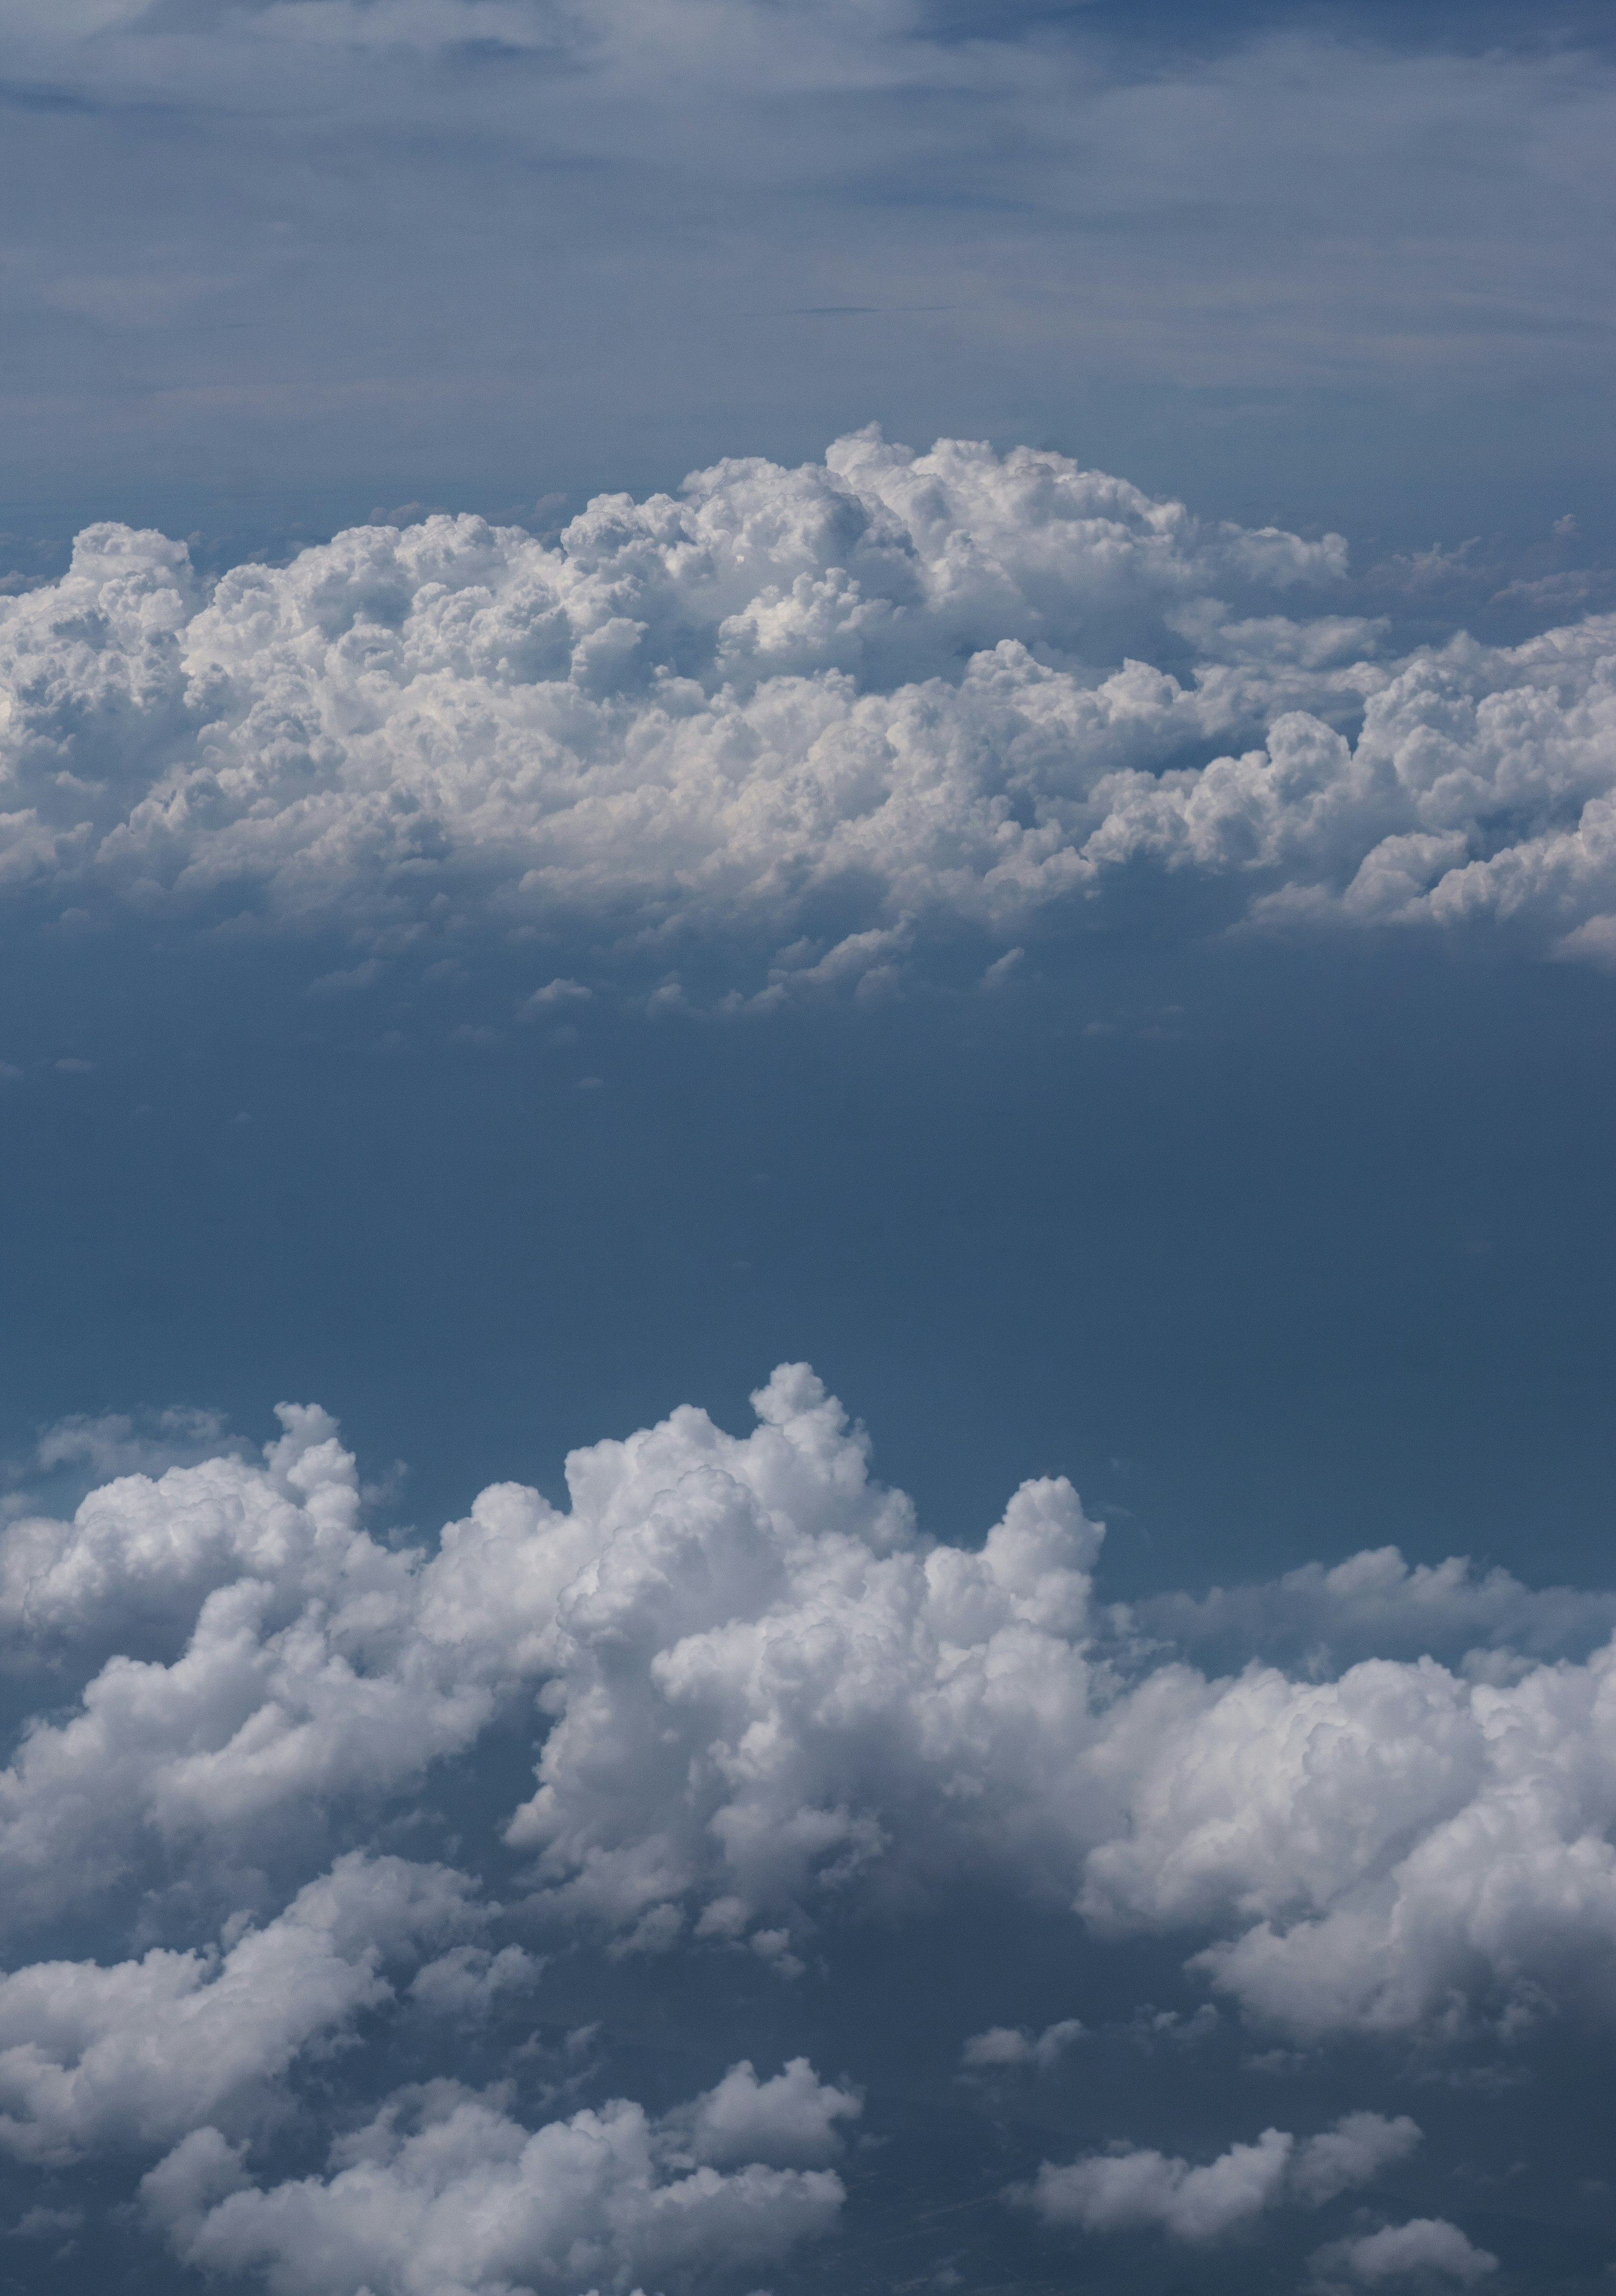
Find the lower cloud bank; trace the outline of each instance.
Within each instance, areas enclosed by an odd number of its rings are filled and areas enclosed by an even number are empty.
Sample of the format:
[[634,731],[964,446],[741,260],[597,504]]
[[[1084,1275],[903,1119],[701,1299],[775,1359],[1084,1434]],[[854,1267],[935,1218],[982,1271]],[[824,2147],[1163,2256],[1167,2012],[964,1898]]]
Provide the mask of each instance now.
[[[1488,2147],[1551,2181],[1571,2159],[1533,2158],[1543,2095],[1616,2011],[1614,1603],[1376,1549],[1260,1587],[1116,1606],[1096,1587],[1103,1534],[1063,1479],[1024,1482],[979,1547],[940,1544],[869,1470],[869,1443],[805,1365],[783,1365],[753,1398],[757,1426],[736,1438],[696,1409],[570,1456],[565,1513],[522,1485],[494,1485],[433,1542],[386,1533],[328,1416],[291,1405],[262,1459],[188,1422],[189,1462],[116,1475],[63,1522],[14,1508],[0,1538],[0,1621],[12,1702],[29,1715],[0,1786],[9,1973],[0,1979],[0,2146],[16,2165],[19,2238],[78,2241],[110,2189],[157,2259],[310,2296],[789,2284],[831,2256],[847,2285],[887,2285],[871,2241],[947,2237],[952,2211],[1139,2287],[1178,2257],[1263,2259],[1275,2285],[1511,2284],[1507,2242],[1431,2204],[1497,2209]],[[917,2194],[904,2162],[947,2156],[969,2189]],[[1245,1660],[1220,1674],[1193,1662],[1211,1642]],[[1585,2175],[1579,2203],[1596,2243],[1601,2202]],[[1178,2005],[1141,2003],[1142,1971]]]

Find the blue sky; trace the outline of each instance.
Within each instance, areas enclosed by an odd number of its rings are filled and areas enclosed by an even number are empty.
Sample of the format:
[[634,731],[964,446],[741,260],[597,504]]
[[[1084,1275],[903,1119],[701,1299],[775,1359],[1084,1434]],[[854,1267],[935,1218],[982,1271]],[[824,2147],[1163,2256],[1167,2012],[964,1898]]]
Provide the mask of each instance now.
[[0,10],[0,2281],[15,2289],[339,2296],[812,2296],[816,2290],[1572,2296],[1616,2270],[1605,2080],[1616,1898],[1612,1718],[1616,891],[1616,556],[1609,398],[1612,52],[1599,8],[928,6],[900,0],[12,0]]
[[546,495],[669,485],[723,455],[761,452],[793,463],[871,419],[918,446],[943,434],[1049,444],[1214,512],[1419,545],[1502,529],[1522,545],[1569,511],[1603,535],[1611,462],[1604,261],[1611,223],[1609,24],[1598,7],[544,7],[521,0],[404,4],[117,5],[8,9],[5,521],[25,540],[110,510],[244,540],[414,501],[511,513]]

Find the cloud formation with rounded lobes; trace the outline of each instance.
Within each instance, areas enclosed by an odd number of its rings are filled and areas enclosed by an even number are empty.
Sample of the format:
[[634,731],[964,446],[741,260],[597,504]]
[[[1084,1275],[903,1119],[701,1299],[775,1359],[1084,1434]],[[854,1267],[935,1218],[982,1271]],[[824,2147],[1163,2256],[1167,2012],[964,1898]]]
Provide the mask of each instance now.
[[1122,2144],[1062,2166],[1044,2162],[1035,2182],[1017,2196],[1049,2225],[1103,2234],[1157,2227],[1186,2244],[1208,2244],[1250,2227],[1264,2213],[1283,2202],[1317,2207],[1372,2180],[1382,2169],[1407,2157],[1421,2142],[1422,2133],[1412,2119],[1357,2112],[1313,2138],[1299,2141],[1289,2132],[1268,2127],[1251,2144],[1235,2144],[1214,2161],[1198,2167],[1153,2149]]
[[1352,2240],[1333,2243],[1314,2254],[1310,2286],[1324,2296],[1343,2288],[1377,2288],[1401,2282],[1428,2286],[1446,2282],[1470,2288],[1491,2276],[1498,2268],[1497,2257],[1472,2244],[1457,2226],[1444,2219],[1426,2218],[1384,2227]]
[[87,1962],[39,1962],[0,1977],[0,2148],[25,2160],[57,2164],[106,2147],[150,2147],[169,2143],[209,2118],[234,2127],[262,2111],[266,2092],[307,2046],[347,2029],[359,2013],[393,1997],[381,1964],[420,1953],[423,1944],[474,1931],[488,1920],[466,1876],[447,1868],[349,1852],[261,1930],[249,1925],[223,1953],[151,1949],[141,1960],[104,1966]]
[[1382,660],[1381,626],[1342,614],[1280,611],[1331,589],[1346,567],[1342,542],[1215,524],[1055,455],[944,440],[922,455],[865,431],[837,441],[820,466],[733,460],[692,476],[678,497],[597,496],[552,544],[467,516],[349,530],[276,568],[237,567],[204,596],[178,544],[119,526],[86,529],[60,583],[0,603],[0,883],[294,930],[337,928],[383,953],[447,924],[538,937],[604,964],[665,968],[694,942],[731,947],[734,976],[775,1001],[907,964],[932,931],[1021,941],[1053,905],[1096,895],[1125,863],[1230,879],[1252,922],[1294,927],[1517,921],[1531,947],[1604,963],[1616,929],[1616,620],[1595,617],[1510,649],[1468,639]]
[[[755,1397],[756,1429],[735,1438],[691,1407],[636,1435],[572,1454],[565,1513],[520,1485],[492,1486],[431,1550],[380,1545],[362,1525],[355,1466],[321,1413],[292,1408],[261,1466],[235,1456],[120,1480],[87,1497],[71,1524],[25,1518],[0,1532],[0,1571],[13,1649],[48,1634],[67,1664],[87,1636],[78,1706],[35,1719],[0,1784],[9,1929],[21,1938],[66,1906],[134,1901],[267,1909],[431,1788],[436,1764],[473,1753],[492,1718],[530,1705],[549,1719],[533,1793],[504,1822],[505,1841],[529,1861],[535,1916],[614,1938],[617,1951],[749,1950],[789,1977],[846,1900],[914,1903],[960,1870],[1071,1902],[1095,1933],[1180,1936],[1200,1975],[1252,2017],[1300,2036],[1512,2027],[1570,2006],[1606,2017],[1616,1918],[1616,1652],[1544,1660],[1494,1644],[1456,1666],[1432,1658],[1361,1658],[1323,1678],[1258,1660],[1224,1677],[1186,1665],[1093,1593],[1102,1534],[1062,1479],[1027,1482],[977,1550],[927,1539],[906,1499],[870,1479],[867,1443],[806,1366],[783,1366]],[[1459,1652],[1479,1623],[1540,1625],[1529,1596],[1458,1572],[1397,1575],[1382,1555],[1301,1589],[1314,1631],[1335,1600],[1351,1633],[1407,1600],[1429,1651],[1446,1618]],[[126,1605],[168,1643],[156,1656],[100,1658],[111,1609]]]
[[[401,2092],[333,2147],[330,2172],[262,2188],[250,2182],[242,2154],[211,2124],[194,2128],[142,2181],[145,2213],[184,2261],[212,2273],[262,2275],[275,2296],[348,2296],[359,2286],[387,2296],[499,2296],[510,2290],[701,2284],[701,2275],[767,2267],[835,2225],[845,2196],[824,2137],[832,2117],[857,2114],[857,2098],[819,2082],[801,2059],[772,2082],[749,2081],[751,2065],[734,2067],[718,2088],[659,2120],[622,2098],[530,2131],[494,2100],[445,2078]],[[682,2139],[716,2117],[726,2130],[725,2169],[682,2154]],[[815,2134],[807,2149],[820,2165],[797,2166],[805,2125]],[[775,2094],[785,2084],[794,2110],[783,2110]]]

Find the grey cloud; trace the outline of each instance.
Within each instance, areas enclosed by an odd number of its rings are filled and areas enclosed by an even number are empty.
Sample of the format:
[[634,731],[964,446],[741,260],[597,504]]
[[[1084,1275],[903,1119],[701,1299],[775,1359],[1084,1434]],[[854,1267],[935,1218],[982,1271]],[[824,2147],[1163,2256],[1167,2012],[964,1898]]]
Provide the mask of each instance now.
[[1319,2206],[1372,2180],[1382,2169],[1407,2157],[1421,2141],[1421,2130],[1407,2115],[1391,2120],[1372,2112],[1356,2112],[1344,2116],[1334,2127],[1305,2142],[1298,2150],[1292,2164],[1291,2183],[1297,2198],[1308,2205]]
[[1324,2248],[1313,2257],[1314,2285],[1323,2292],[1341,2288],[1379,2287],[1401,2282],[1427,2285],[1448,2283],[1472,2287],[1497,2271],[1497,2258],[1472,2244],[1457,2226],[1441,2218],[1419,2218]]
[[471,2022],[491,2016],[506,1996],[529,1990],[537,1983],[544,1964],[515,1944],[494,1952],[482,1946],[461,1944],[426,1964],[415,1973],[408,1989],[410,2000],[431,2013]]
[[1135,1623],[1185,1654],[1216,1653],[1216,1662],[1241,1662],[1254,1654],[1331,1674],[1366,1656],[1445,1655],[1460,1659],[1468,1673],[1501,1668],[1504,1679],[1526,1657],[1584,1656],[1616,1631],[1616,1595],[1571,1587],[1529,1588],[1500,1566],[1479,1572],[1466,1557],[1449,1557],[1438,1565],[1409,1565],[1396,1546],[1358,1552],[1332,1567],[1310,1562],[1267,1584],[1218,1587],[1198,1598],[1173,1593],[1146,1598],[1135,1607]]
[[776,2168],[819,2168],[840,2157],[845,2146],[835,2124],[857,2118],[863,2106],[854,2091],[820,2083],[807,2058],[790,2060],[781,2073],[760,2083],[750,2060],[732,2066],[714,2089],[666,2120],[665,2136],[683,2161],[723,2169],[753,2160]]
[[1044,2071],[1054,2066],[1086,2033],[1080,2020],[1071,2019],[1053,2023],[1034,2036],[1019,2028],[993,2027],[965,2039],[960,2062],[968,2071],[983,2071],[1031,2066]]
[[1272,2127],[1201,2167],[1149,2148],[1119,2145],[1062,2167],[1045,2162],[1034,2184],[1019,2196],[1049,2224],[1100,2234],[1157,2227],[1185,2243],[1210,2243],[1247,2228],[1267,2210],[1286,2202],[1313,2208],[1371,2180],[1383,2168],[1408,2155],[1422,2139],[1414,2121],[1361,2112],[1348,2116],[1334,2128],[1304,2142]]
[[[624,2099],[532,2130],[447,2079],[399,2097],[337,2148],[332,2173],[260,2190],[249,2183],[239,2155],[211,2126],[195,2130],[144,2180],[147,2210],[185,2261],[213,2272],[261,2272],[276,2296],[346,2296],[361,2284],[381,2296],[500,2296],[514,2285],[538,2290],[697,2284],[714,2271],[766,2267],[835,2225],[844,2189],[832,2169],[766,2166],[784,2122],[773,2095],[785,2082],[798,2118],[854,2109],[835,2092],[821,2093],[804,2060],[774,2081],[747,2086],[738,2067],[715,2090],[660,2122]],[[717,2120],[726,2131],[725,2156],[745,2163],[729,2169],[678,2164],[685,2137]]]
[[1212,2162],[1197,2168],[1150,2149],[1123,2147],[1060,2168],[1045,2163],[1027,2199],[1047,2223],[1103,2234],[1157,2226],[1188,2243],[1210,2242],[1248,2226],[1277,2201],[1284,2188],[1293,2140],[1287,2133],[1269,2128],[1251,2144],[1235,2144]]
[[35,1447],[32,1464],[47,1472],[69,1464],[103,1480],[120,1473],[160,1472],[174,1462],[217,1456],[226,1431],[219,1414],[197,1408],[173,1407],[141,1423],[128,1414],[70,1415],[41,1431]]

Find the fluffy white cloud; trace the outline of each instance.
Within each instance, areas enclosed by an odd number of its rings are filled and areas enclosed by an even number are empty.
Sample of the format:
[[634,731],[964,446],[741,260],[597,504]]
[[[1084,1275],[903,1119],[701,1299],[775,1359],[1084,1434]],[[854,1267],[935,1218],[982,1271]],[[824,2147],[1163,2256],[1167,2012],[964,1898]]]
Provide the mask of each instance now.
[[127,1475],[89,1496],[69,1524],[28,1517],[0,1533],[0,1636],[13,1656],[122,1632],[169,1644],[172,1656],[110,1658],[86,1684],[76,1711],[30,1725],[0,1784],[0,1837],[8,1867],[7,1924],[25,1926],[134,1874],[188,1878],[233,1905],[261,1897],[265,1862],[324,1857],[332,1815],[415,1783],[430,1762],[470,1746],[510,1688],[535,1668],[534,1629],[552,1624],[555,1598],[589,1550],[592,1525],[555,1516],[537,1494],[499,1486],[482,1494],[470,1521],[446,1530],[437,1556],[380,1546],[362,1527],[356,1466],[323,1412],[289,1405],[262,1466],[232,1455],[152,1478]]
[[1481,2009],[1509,2024],[1560,2001],[1610,2014],[1610,1948],[1616,1929],[1616,1862],[1609,1713],[1616,1661],[1608,1644],[1582,1666],[1532,1666],[1507,1686],[1462,1679],[1432,1662],[1365,1661],[1332,1684],[1296,1683],[1267,1668],[1207,1689],[1163,1675],[1140,1689],[1118,1742],[1133,1744],[1127,1828],[1089,1855],[1080,1903],[1101,1930],[1209,1927],[1235,1931],[1202,1951],[1197,1965],[1250,2011],[1300,2034],[1452,2022]]
[[205,2120],[234,2126],[262,2107],[265,2090],[310,2042],[331,2035],[392,1996],[381,1964],[426,1941],[479,1924],[466,1878],[448,1869],[350,1853],[262,1930],[248,1927],[223,1954],[151,1950],[142,1959],[104,1967],[89,1962],[42,1962],[0,1978],[0,2146],[32,2161],[62,2162],[106,2145],[160,2147]]
[[[622,2099],[531,2130],[450,2080],[404,2094],[335,2150],[332,2173],[260,2190],[248,2182],[239,2154],[213,2127],[195,2130],[144,2180],[145,2206],[185,2261],[213,2272],[261,2273],[276,2296],[347,2296],[361,2286],[381,2296],[502,2296],[510,2290],[699,2284],[714,2272],[766,2267],[835,2224],[844,2196],[840,2177],[830,2168],[769,2165],[781,2150],[800,2152],[817,2128],[821,2158],[831,2119],[858,2109],[841,2090],[823,2088],[802,2059],[775,2079],[758,2083],[750,2065],[734,2068],[718,2088],[659,2122]],[[688,2165],[691,2132],[711,2132],[718,2158],[738,2166]]]
[[1376,2287],[1401,2280],[1427,2284],[1444,2280],[1472,2287],[1497,2270],[1497,2258],[1472,2245],[1456,2226],[1440,2218],[1420,2218],[1320,2250],[1312,2259],[1316,2284],[1322,2291],[1342,2285]]
[[[709,1905],[701,1926],[733,1937],[763,1914],[792,1913],[805,1896],[890,1872],[916,1874],[968,1844],[992,1863],[1023,1846],[1036,1863],[1048,1804],[1097,1800],[1069,1754],[1088,1728],[1089,1665],[1079,1646],[1099,1534],[1062,1480],[1026,1484],[978,1553],[931,1545],[915,1536],[906,1506],[875,1502],[864,1480],[865,1457],[810,1374],[783,1369],[756,1399],[767,1435],[785,1435],[798,1461],[819,1446],[820,1488],[794,1493],[700,1423],[671,1423],[640,1447],[599,1447],[580,1485],[600,1505],[608,1475],[641,1487],[643,1506],[561,1598],[552,1702],[559,1716],[540,1762],[538,1792],[513,1819],[507,1839],[537,1850],[556,1907],[625,1923],[694,1893]],[[677,1481],[647,1490],[645,1468],[671,1466],[675,1428],[689,1441]]]
[[[1371,658],[1378,627],[1334,614],[1301,620],[1231,606],[1331,582],[1345,566],[1341,542],[1216,526],[1054,455],[944,442],[920,457],[866,432],[838,441],[821,467],[731,461],[691,478],[679,497],[598,496],[554,545],[469,517],[350,530],[280,569],[238,567],[204,600],[176,544],[119,527],[87,529],[62,582],[0,603],[0,877],[117,891],[149,910],[185,902],[291,923],[339,923],[384,951],[445,916],[476,914],[506,931],[612,938],[644,963],[676,958],[683,934],[739,936],[772,961],[767,997],[853,980],[902,961],[931,919],[963,921],[1006,939],[1050,901],[1100,890],[1109,869],[1134,858],[1252,879],[1253,916],[1283,922],[1399,922],[1523,914],[1538,942],[1600,960],[1616,913],[1612,619],[1592,619],[1509,651],[1465,640],[1384,666]],[[553,1000],[587,985],[562,973],[537,993]]]
[[283,1406],[283,1438],[267,1451],[267,1475],[225,1449],[188,1467],[170,1467],[156,1479],[142,1472],[118,1472],[126,1452],[139,1452],[127,1422],[65,1423],[40,1444],[42,1465],[81,1456],[115,1474],[84,1500],[70,1523],[26,1514],[0,1531],[0,1630],[13,1643],[89,1638],[112,1628],[125,1635],[151,1625],[189,1626],[205,1593],[246,1576],[300,1591],[328,1586],[351,1555],[359,1502],[355,1464],[338,1444],[336,1424],[316,1407]]
[[[889,1549],[768,1500],[741,1451],[691,1419],[626,1447],[600,1447],[576,1486],[619,1530],[560,1598],[539,1790],[508,1830],[513,1845],[535,1849],[554,1910],[598,1918],[666,1947],[694,1914],[696,1934],[730,1939],[799,1922],[847,1887],[898,1890],[961,1859],[1071,1894],[1097,1929],[1210,1934],[1200,1968],[1252,2012],[1302,2033],[1531,2013],[1532,2003],[1577,1999],[1604,2013],[1616,1913],[1616,1777],[1607,1713],[1616,1661],[1607,1645],[1577,1666],[1518,1662],[1456,1673],[1431,1660],[1363,1660],[1334,1680],[1294,1679],[1270,1665],[1221,1682],[1107,1640],[1089,1599],[1098,1536],[1064,1484],[1026,1485],[979,1553],[926,1545],[903,1520]],[[820,1391],[800,1372],[777,1377],[759,1400],[767,1420],[829,1428]],[[849,1447],[842,1485],[867,1506],[862,1454]],[[1464,1572],[1434,1575],[1463,1613],[1473,1599]],[[1424,1578],[1402,1574],[1409,1607],[1440,1606]],[[1364,1570],[1390,1603],[1398,1573],[1372,1557]],[[619,1477],[640,1495],[634,1513],[604,1494]]]
[[1020,2195],[1046,2222],[1100,2234],[1156,2227],[1186,2243],[1210,2243],[1247,2226],[1282,2201],[1314,2207],[1372,2179],[1382,2168],[1405,2157],[1420,2143],[1421,2132],[1414,2122],[1359,2112],[1318,2136],[1299,2143],[1290,2133],[1269,2128],[1251,2144],[1236,2144],[1211,2162],[1198,2167],[1148,2148],[1120,2145],[1063,2166],[1044,2163],[1034,2184]]
[[[1253,2015],[1300,2035],[1527,2021],[1558,2005],[1608,2015],[1616,1918],[1616,1651],[1549,1664],[1498,1642],[1512,1621],[1528,1640],[1554,1621],[1516,1586],[1369,1554],[1280,1595],[1313,1619],[1337,1606],[1361,1633],[1489,1632],[1494,1646],[1457,1670],[1428,1657],[1363,1659],[1333,1677],[1259,1662],[1219,1679],[1181,1661],[1091,1590],[1101,1536],[1063,1480],[1026,1483],[977,1550],[926,1539],[906,1499],[870,1480],[866,1443],[805,1366],[783,1367],[754,1398],[759,1425],[742,1439],[687,1407],[655,1428],[571,1455],[566,1513],[520,1486],[492,1487],[433,1549],[381,1546],[364,1529],[353,1465],[321,1414],[293,1410],[261,1466],[234,1456],[107,1485],[67,1524],[24,1521],[0,1538],[12,1647],[100,1631],[118,1613],[164,1621],[168,1655],[106,1660],[73,1708],[36,1719],[0,1780],[0,1826],[13,1929],[119,1886],[230,1908],[275,1906],[346,1841],[367,1839],[388,1797],[420,1797],[433,1763],[468,1751],[496,1714],[538,1710],[547,1726],[533,1793],[504,1824],[505,1841],[530,1861],[536,1914],[604,1934],[619,1952],[749,1950],[790,1976],[843,1897],[901,1904],[964,1868],[1071,1902],[1099,1933],[1182,1936],[1201,1974]],[[522,1971],[471,1955],[422,1980],[421,1997],[489,1997]],[[1039,2062],[1062,2039],[997,2030],[978,2042]]]

